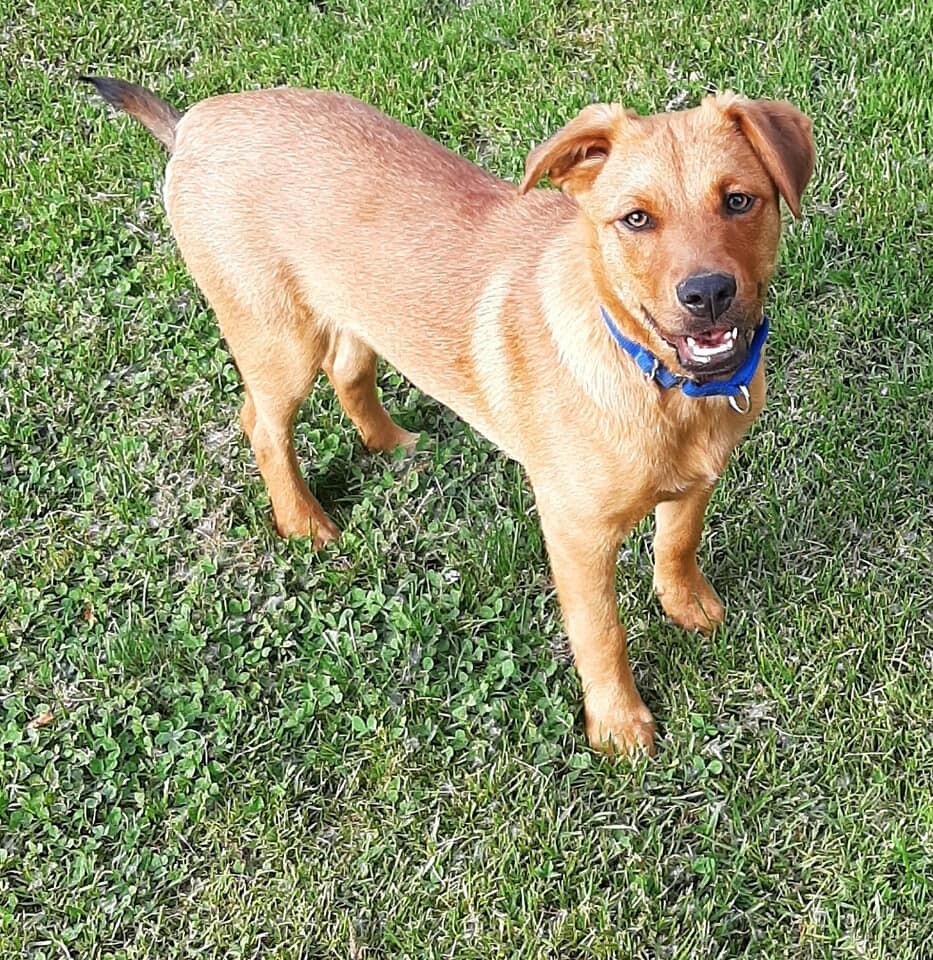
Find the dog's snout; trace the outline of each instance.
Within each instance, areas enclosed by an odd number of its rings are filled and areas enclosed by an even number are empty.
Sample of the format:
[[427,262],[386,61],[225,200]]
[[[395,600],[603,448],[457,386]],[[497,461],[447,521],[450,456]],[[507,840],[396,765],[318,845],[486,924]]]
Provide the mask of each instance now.
[[726,311],[736,295],[736,283],[734,275],[716,272],[691,275],[676,287],[677,299],[684,308],[695,317],[706,319],[713,322]]

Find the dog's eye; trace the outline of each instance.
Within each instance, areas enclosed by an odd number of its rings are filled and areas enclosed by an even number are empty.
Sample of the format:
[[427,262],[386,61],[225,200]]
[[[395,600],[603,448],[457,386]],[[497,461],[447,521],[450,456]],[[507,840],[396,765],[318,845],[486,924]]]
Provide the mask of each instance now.
[[733,213],[744,213],[751,209],[755,201],[753,197],[747,194],[741,193],[731,193],[727,195],[725,204],[728,212]]
[[653,221],[650,215],[643,210],[635,210],[621,218],[620,222],[629,229],[635,231],[640,231],[648,228],[653,225]]

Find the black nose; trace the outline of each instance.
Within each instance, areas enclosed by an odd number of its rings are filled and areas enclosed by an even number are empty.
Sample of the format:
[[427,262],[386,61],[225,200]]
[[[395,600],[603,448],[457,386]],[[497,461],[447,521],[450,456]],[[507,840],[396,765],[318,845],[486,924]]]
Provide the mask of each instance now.
[[677,285],[676,292],[679,302],[694,316],[714,321],[731,305],[736,293],[736,282],[733,275],[721,273],[704,273],[693,275]]

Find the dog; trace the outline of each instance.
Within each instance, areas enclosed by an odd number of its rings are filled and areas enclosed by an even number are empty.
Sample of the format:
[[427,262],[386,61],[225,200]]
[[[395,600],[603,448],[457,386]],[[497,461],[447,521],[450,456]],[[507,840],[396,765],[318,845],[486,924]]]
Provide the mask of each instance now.
[[[780,243],[780,196],[796,217],[815,162],[810,120],[791,104],[720,93],[685,111],[644,117],[615,104],[592,104],[529,154],[520,186],[506,183],[356,99],[338,93],[287,88],[216,96],[182,113],[140,86],[100,77],[87,79],[107,102],[139,119],[171,152],[163,190],[169,220],[186,265],[214,310],[245,385],[241,422],[270,495],[276,528],[282,536],[311,536],[316,548],[337,538],[338,530],[303,481],[293,445],[293,419],[322,367],[368,449],[413,448],[418,437],[394,423],[375,390],[377,354],[522,464],[532,486],[565,624],[583,691],[587,737],[594,748],[611,754],[654,749],[655,724],[633,681],[614,586],[621,541],[648,512],[655,511],[654,586],[668,618],[687,629],[708,632],[723,620],[724,606],[696,564],[705,508],[731,453],[763,409],[765,394],[763,306]],[[533,189],[546,176],[555,189]]]

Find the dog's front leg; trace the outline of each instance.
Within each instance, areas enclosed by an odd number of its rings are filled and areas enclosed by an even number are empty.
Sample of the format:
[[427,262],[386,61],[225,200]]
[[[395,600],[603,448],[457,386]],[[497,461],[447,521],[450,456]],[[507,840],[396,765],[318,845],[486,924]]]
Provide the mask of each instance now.
[[625,632],[619,621],[615,582],[618,547],[629,530],[621,525],[611,525],[599,518],[573,516],[565,500],[549,500],[538,495],[538,508],[567,632],[583,689],[588,739],[594,748],[608,753],[631,752],[639,748],[653,752],[654,723],[636,688],[627,655]]
[[656,533],[654,543],[655,561],[654,586],[666,613],[674,622],[686,629],[708,632],[723,621],[724,611],[721,601],[700,570],[696,560],[696,552],[701,537],[705,510],[712,492],[712,486],[698,485],[677,499],[660,502],[656,508]]

